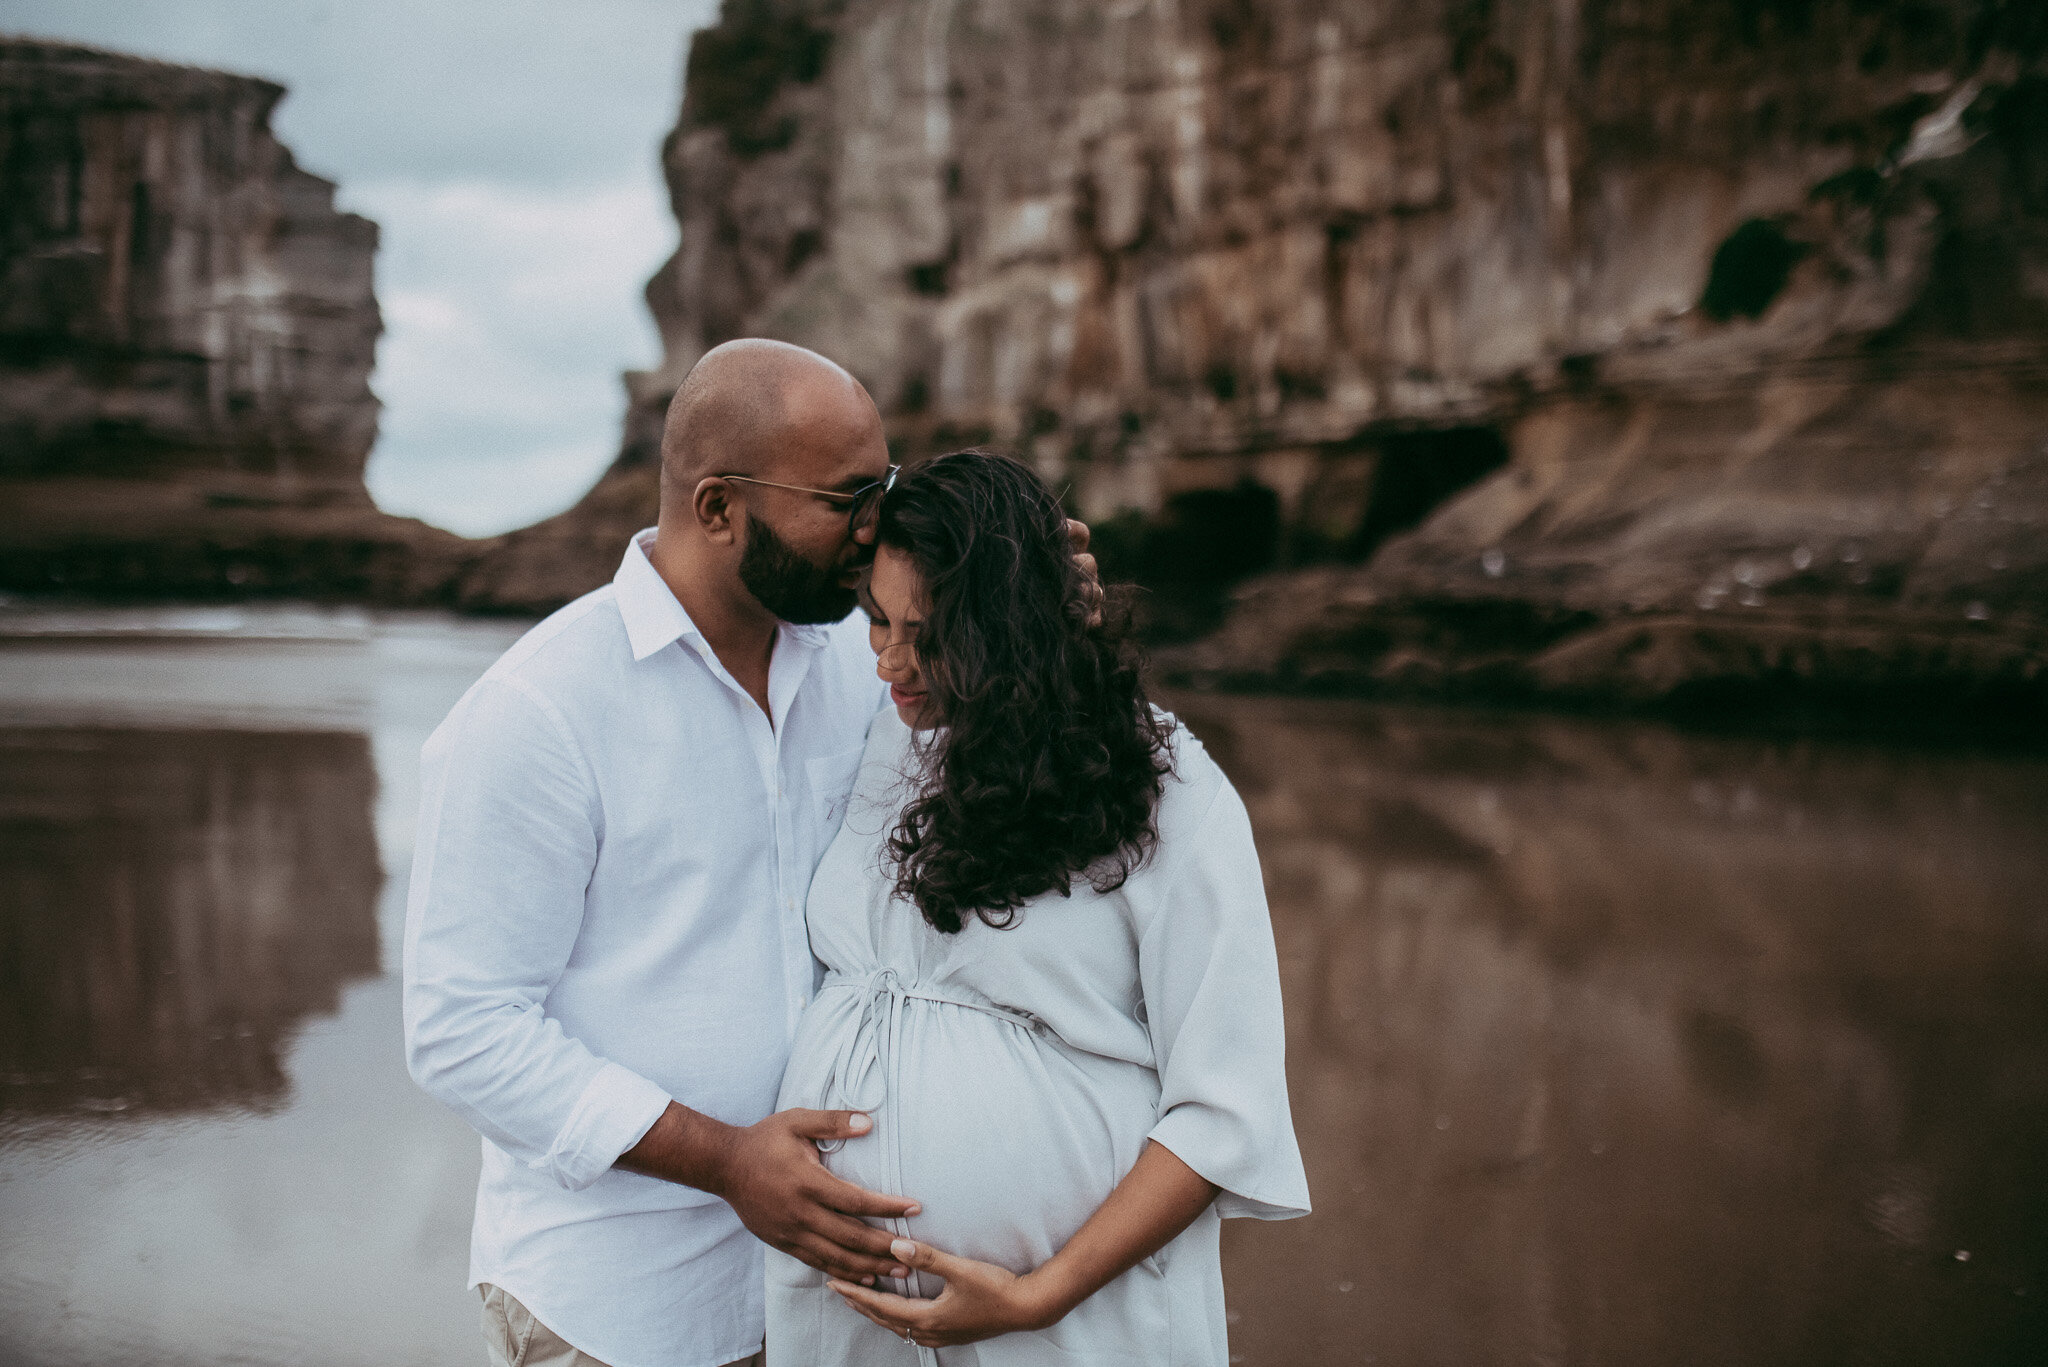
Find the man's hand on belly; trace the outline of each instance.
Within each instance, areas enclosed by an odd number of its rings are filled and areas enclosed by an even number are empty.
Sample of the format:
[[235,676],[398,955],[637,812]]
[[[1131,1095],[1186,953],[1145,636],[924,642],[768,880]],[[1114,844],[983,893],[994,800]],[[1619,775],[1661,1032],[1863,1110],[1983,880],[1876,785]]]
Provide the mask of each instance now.
[[872,1192],[842,1180],[825,1170],[815,1145],[820,1140],[859,1138],[871,1129],[869,1117],[856,1112],[793,1109],[777,1113],[750,1127],[731,1126],[672,1102],[653,1128],[617,1161],[630,1170],[710,1191],[728,1202],[749,1231],[769,1245],[833,1276],[871,1286],[876,1276],[907,1276],[907,1270],[889,1253],[893,1235],[863,1223],[861,1216],[899,1217],[917,1214],[920,1208],[914,1200]]

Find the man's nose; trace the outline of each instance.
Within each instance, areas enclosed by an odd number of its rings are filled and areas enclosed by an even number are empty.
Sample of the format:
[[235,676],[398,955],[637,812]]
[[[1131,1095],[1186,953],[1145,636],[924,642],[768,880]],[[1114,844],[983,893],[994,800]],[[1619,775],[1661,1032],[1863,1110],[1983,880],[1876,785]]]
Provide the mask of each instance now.
[[839,583],[845,587],[854,587],[873,561],[873,546],[853,542],[839,560]]

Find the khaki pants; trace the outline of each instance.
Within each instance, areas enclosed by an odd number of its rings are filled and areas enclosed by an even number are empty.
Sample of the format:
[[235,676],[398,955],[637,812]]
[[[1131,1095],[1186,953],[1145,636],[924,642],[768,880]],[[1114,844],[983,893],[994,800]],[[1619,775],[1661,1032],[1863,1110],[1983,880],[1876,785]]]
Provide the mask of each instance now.
[[[483,1299],[482,1316],[483,1333],[491,1367],[607,1367],[604,1363],[574,1347],[535,1318],[517,1299],[494,1285],[486,1284],[479,1287]],[[728,1367],[763,1367],[763,1355],[757,1353]]]

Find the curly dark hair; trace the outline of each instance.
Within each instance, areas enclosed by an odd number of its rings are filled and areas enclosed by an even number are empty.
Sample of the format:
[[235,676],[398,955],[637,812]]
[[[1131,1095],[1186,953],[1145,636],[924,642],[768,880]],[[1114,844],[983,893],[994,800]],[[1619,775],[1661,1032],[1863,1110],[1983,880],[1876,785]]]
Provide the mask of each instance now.
[[888,842],[897,894],[913,902],[932,927],[955,934],[971,914],[998,928],[1009,925],[1025,900],[1055,889],[1066,896],[1080,877],[1104,893],[1118,887],[1145,860],[1156,840],[1155,809],[1171,764],[1170,725],[1149,705],[1123,590],[1108,590],[1097,622],[1058,501],[1029,468],[1006,456],[971,451],[938,457],[904,473],[880,506],[877,540],[906,554],[926,587],[917,651],[929,698],[944,723],[921,748],[920,792],[906,806]]

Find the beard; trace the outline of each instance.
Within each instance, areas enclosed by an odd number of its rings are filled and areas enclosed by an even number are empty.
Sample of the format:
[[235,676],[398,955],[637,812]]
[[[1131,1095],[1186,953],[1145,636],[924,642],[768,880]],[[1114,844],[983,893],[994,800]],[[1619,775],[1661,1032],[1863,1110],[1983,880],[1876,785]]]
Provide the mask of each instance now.
[[855,591],[838,583],[841,571],[837,566],[821,567],[803,557],[778,537],[764,521],[749,518],[738,571],[743,586],[778,619],[794,624],[828,624],[845,618],[856,605]]

